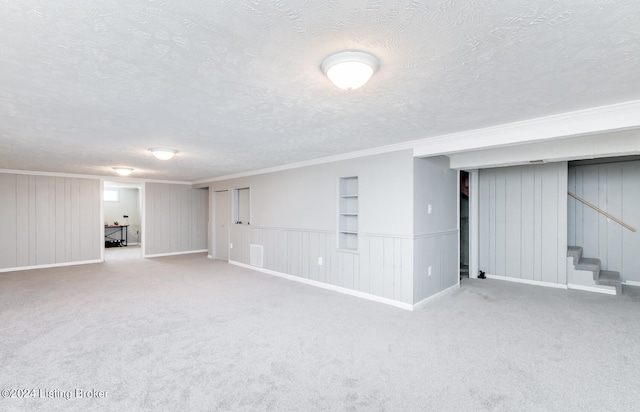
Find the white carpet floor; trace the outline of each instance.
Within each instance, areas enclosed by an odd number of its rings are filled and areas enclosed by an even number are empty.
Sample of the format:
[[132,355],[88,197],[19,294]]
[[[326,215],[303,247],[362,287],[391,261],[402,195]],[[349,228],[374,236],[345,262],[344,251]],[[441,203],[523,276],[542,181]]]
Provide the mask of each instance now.
[[629,287],[621,297],[538,287],[491,280],[465,280],[461,288],[432,300],[424,309],[411,312],[262,274],[209,259],[200,254],[142,260],[134,257],[107,255],[107,263],[0,274],[0,403],[1,411],[139,411],[512,411],[635,411],[640,406],[640,293]]

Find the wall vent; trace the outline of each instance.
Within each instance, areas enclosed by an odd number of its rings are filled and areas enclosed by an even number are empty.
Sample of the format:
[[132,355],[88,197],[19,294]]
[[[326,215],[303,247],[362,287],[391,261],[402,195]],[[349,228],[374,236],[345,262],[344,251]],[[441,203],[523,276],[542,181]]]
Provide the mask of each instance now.
[[259,267],[263,267],[263,247],[264,246],[260,245],[251,244],[250,247],[250,265]]

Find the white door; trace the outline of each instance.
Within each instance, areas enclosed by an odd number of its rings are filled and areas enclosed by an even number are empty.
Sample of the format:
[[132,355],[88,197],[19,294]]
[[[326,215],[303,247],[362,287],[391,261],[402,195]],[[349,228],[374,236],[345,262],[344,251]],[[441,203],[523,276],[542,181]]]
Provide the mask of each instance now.
[[216,239],[215,259],[228,260],[228,249],[229,243],[228,239],[229,233],[228,229],[229,217],[229,208],[228,191],[219,191],[215,193],[215,241]]

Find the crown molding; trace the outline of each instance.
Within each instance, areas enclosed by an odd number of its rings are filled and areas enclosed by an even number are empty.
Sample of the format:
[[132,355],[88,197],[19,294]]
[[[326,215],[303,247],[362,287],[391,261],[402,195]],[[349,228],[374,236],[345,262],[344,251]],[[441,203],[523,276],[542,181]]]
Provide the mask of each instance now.
[[269,173],[340,161],[404,150],[413,150],[414,157],[423,157],[452,154],[484,148],[507,146],[606,132],[640,128],[640,100],[626,102],[576,111],[484,128],[420,139],[327,157],[221,176],[196,180],[192,183],[201,187],[209,183]]
[[51,172],[22,170],[8,169],[0,169],[0,173],[25,175],[57,177],[71,178],[92,179],[121,183],[129,183],[134,184],[151,183],[179,184],[184,185],[192,185],[192,182],[178,181],[162,180],[135,178],[128,178],[112,176],[76,174]]
[[193,182],[194,186],[212,182],[221,181],[257,175],[276,172],[310,166],[335,162],[370,156],[404,150],[413,150],[415,146],[415,141],[412,141],[395,144],[382,146],[374,148],[337,155],[319,158],[277,166],[233,174],[197,180]]
[[414,150],[414,157],[422,157],[444,155],[480,149],[518,145],[564,138],[591,135],[606,132],[619,131],[640,128],[640,100],[627,102],[570,112],[485,128],[439,136],[421,140]]

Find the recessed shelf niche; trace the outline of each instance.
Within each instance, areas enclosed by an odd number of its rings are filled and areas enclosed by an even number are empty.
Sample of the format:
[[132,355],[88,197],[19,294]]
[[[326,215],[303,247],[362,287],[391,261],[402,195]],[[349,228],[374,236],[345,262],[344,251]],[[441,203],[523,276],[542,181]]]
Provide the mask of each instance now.
[[358,176],[353,177],[344,177],[339,179],[339,199],[338,234],[338,248],[341,249],[354,251],[358,249]]

